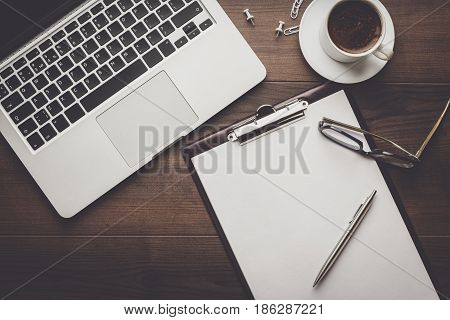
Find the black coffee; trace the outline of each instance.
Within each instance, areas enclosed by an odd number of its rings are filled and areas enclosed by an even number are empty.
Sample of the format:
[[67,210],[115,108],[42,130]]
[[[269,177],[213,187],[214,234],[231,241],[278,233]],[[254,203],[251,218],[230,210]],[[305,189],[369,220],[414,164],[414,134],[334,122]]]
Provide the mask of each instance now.
[[328,21],[328,31],[331,39],[338,48],[349,53],[361,53],[367,51],[373,47],[380,38],[382,30],[382,26],[380,18],[376,10],[371,5],[361,1],[344,1],[335,7],[330,14]]

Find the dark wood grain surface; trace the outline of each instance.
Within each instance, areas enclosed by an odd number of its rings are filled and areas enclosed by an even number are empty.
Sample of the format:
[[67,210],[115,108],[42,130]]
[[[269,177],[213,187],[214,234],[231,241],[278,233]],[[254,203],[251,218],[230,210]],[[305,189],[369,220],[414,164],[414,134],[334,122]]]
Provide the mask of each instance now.
[[[181,143],[169,149],[153,163],[137,172],[72,219],[66,220],[59,217],[5,140],[0,137],[0,297],[8,298],[101,299],[119,298],[160,299],[238,299],[247,297],[213,226],[180,153]],[[413,151],[418,147],[444,106],[450,94],[450,4],[446,1],[383,0],[392,15],[397,34],[394,59],[376,77],[364,83],[352,86],[351,90],[370,129],[393,139]],[[221,0],[223,7],[267,68],[268,75],[266,80],[213,118],[186,139],[190,141],[251,114],[261,103],[274,103],[326,81],[319,76],[308,66],[301,54],[296,36],[274,40],[274,29],[279,19],[289,22],[290,1],[257,0],[245,1]],[[447,117],[423,157],[423,164],[413,170],[389,169],[389,173],[398,191],[439,283],[439,292],[450,297],[450,124]],[[257,20],[254,28],[245,22],[241,11],[249,7]],[[301,13],[311,1],[305,1]]]

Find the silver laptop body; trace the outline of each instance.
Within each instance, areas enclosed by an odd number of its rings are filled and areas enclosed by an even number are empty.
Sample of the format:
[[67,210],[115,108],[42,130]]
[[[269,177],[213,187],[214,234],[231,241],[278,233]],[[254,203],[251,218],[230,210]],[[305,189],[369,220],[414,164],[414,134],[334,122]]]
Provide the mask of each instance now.
[[216,0],[110,0],[100,1],[96,0],[86,2],[0,64],[0,130],[3,135],[60,215],[66,218],[73,216],[149,161],[166,147],[187,134],[264,79],[267,71],[219,5]]

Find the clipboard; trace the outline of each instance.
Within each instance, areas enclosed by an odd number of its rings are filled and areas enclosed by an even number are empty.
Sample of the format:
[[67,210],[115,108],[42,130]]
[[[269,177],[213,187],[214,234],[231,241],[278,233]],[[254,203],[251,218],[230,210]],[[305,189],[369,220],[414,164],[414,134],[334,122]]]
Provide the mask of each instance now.
[[[347,86],[334,83],[327,83],[292,97],[272,107],[267,105],[263,106],[253,115],[235,123],[186,147],[184,151],[184,157],[200,195],[222,241],[234,268],[249,298],[253,299],[257,298],[253,293],[236,256],[215,211],[214,206],[196,170],[192,159],[211,150],[231,141],[243,145],[279,129],[301,120],[306,116],[304,110],[310,105],[338,92],[342,89],[361,128],[365,129],[367,127]],[[404,223],[430,279],[432,287],[438,288],[436,279],[431,270],[430,265],[411,223],[391,180],[385,171],[383,164],[376,163],[379,169]],[[375,145],[371,137],[366,137],[368,145],[373,149]],[[259,125],[249,129],[247,128],[255,123]],[[438,291],[436,296],[442,298]],[[268,121],[254,121],[264,119]],[[286,113],[288,109],[292,113]],[[349,210],[348,215],[352,215]]]

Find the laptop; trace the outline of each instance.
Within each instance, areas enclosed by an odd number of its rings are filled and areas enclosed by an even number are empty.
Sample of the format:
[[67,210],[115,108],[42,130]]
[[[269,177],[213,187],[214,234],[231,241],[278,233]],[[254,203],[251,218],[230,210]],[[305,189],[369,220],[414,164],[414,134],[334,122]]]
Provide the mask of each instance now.
[[0,71],[0,129],[2,134],[61,216],[67,218],[73,216],[149,161],[165,148],[190,132],[264,79],[267,71],[216,0],[114,0],[70,1],[52,0],[37,1],[21,0],[7,0],[0,3],[1,56]]

